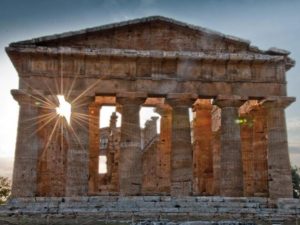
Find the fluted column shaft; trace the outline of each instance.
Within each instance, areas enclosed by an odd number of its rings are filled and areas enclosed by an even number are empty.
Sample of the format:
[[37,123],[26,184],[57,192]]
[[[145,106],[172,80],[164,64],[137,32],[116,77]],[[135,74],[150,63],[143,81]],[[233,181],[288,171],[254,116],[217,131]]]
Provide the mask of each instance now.
[[239,125],[236,121],[238,118],[238,108],[245,102],[237,99],[216,99],[214,103],[221,108],[221,141],[220,164],[220,172],[221,170],[220,179],[220,194],[223,196],[229,196],[236,197],[243,196],[243,170],[242,159],[241,144],[240,129]]
[[94,101],[94,97],[80,97],[82,98],[71,101],[71,117],[70,124],[69,147],[67,161],[66,191],[66,196],[84,196],[88,194],[88,187],[89,165],[89,105]]
[[159,148],[157,157],[158,165],[158,188],[159,192],[169,193],[170,191],[170,173],[171,165],[170,167],[171,159],[170,161],[171,147],[171,138],[172,116],[172,110],[170,106],[167,105],[157,106],[156,112],[157,112],[161,115],[160,126],[160,135]]
[[100,137],[99,132],[100,124],[100,108],[102,107],[95,103],[92,103],[89,107],[89,143],[90,147],[89,156],[89,193],[94,193],[98,192],[98,179],[99,175],[98,171],[99,167],[99,145]]
[[194,105],[193,109],[195,116],[193,125],[194,141],[193,161],[194,163],[194,191],[196,194],[211,195],[213,194],[213,170],[212,137],[212,127],[211,114],[212,106],[210,100],[206,100],[202,99],[197,101]]
[[259,106],[257,106],[252,108],[251,113],[253,117],[253,176],[254,196],[261,196],[268,197],[268,163],[267,159],[268,155],[267,126],[267,114],[264,108]]
[[[253,196],[254,192],[254,173],[253,166],[254,162],[253,157],[254,159],[253,148],[253,126],[247,122],[240,127],[241,133],[241,138],[242,158],[243,162],[244,186],[244,196]],[[247,113],[242,116],[248,118],[249,116]]]
[[139,118],[140,105],[146,100],[145,96],[134,93],[127,93],[123,94],[117,95],[117,101],[122,107],[122,116],[121,129],[120,146],[119,169],[119,179],[120,195],[137,195],[141,193],[142,175],[142,160],[141,141],[140,116]]
[[269,184],[269,197],[274,199],[275,198],[293,198],[293,192],[292,185],[291,170],[288,149],[287,134],[285,117],[285,113],[284,109],[296,99],[288,97],[282,97],[280,98],[266,100],[262,102],[262,106],[266,108],[267,114],[267,122],[268,144],[268,162]]
[[192,153],[191,134],[191,130],[189,118],[189,109],[195,101],[196,97],[191,95],[174,94],[170,94],[166,100],[168,104],[172,106],[172,131],[171,154],[171,196],[184,196],[191,195],[192,191],[193,181],[193,160]]
[[37,188],[37,172],[38,152],[42,149],[43,145],[42,141],[37,134],[38,129],[38,125],[39,107],[40,102],[33,97],[27,95],[23,93],[16,91],[12,91],[12,95],[18,102],[20,107],[19,110],[19,116],[16,146],[12,185],[12,197],[32,197],[36,196]]

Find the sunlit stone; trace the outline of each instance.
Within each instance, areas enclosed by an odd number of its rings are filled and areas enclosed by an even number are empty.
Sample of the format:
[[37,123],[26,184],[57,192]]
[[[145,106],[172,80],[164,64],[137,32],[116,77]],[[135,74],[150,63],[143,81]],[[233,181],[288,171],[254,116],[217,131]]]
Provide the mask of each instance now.
[[103,174],[107,173],[107,157],[105,156],[99,156],[99,167],[98,172],[99,174]]

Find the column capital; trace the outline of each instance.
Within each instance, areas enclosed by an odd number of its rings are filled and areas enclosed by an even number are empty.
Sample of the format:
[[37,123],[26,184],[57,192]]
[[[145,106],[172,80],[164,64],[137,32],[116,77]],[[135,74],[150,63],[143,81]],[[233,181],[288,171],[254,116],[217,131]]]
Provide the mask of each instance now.
[[116,98],[116,102],[121,105],[140,105],[144,103],[147,97],[147,94],[143,92],[120,92],[122,93],[117,93]]
[[37,91],[29,92],[22,90],[17,89],[13,89],[12,91],[11,89],[11,94],[16,101],[17,101],[19,105],[29,105],[39,107],[46,104],[51,103],[53,104],[53,108],[58,105],[56,100],[56,96],[52,95],[44,95],[43,93],[35,92]]
[[264,112],[265,108],[261,106],[263,105],[260,104],[254,104],[256,105],[251,105],[253,106],[249,107],[248,113],[250,116],[254,116],[260,113],[264,114]]
[[33,100],[32,96],[27,93],[23,92],[19,90],[14,90],[16,89],[12,90],[11,89],[11,93],[13,97],[20,105],[23,104],[31,104]]
[[165,114],[171,113],[172,109],[169,105],[165,104],[159,104],[161,105],[157,105],[155,109],[155,112],[162,116],[167,115]]
[[66,101],[67,101],[71,104],[72,108],[88,108],[94,101],[95,103],[95,97],[93,96],[82,96],[78,95],[78,96],[71,95],[67,97],[65,97]]
[[295,97],[279,96],[270,96],[263,100],[259,103],[262,107],[267,109],[270,108],[285,108],[287,107],[297,99]]
[[243,96],[229,95],[218,95],[216,99],[214,99],[213,104],[216,105],[221,108],[232,107],[239,107],[245,103],[248,99],[248,98]]
[[183,106],[188,107],[192,106],[195,101],[198,97],[198,95],[193,93],[172,93],[168,94],[165,100],[166,100],[166,104],[167,102],[172,108],[177,107],[181,107]]
[[194,112],[198,110],[212,110],[212,106],[211,101],[210,99],[199,99],[194,103],[193,108],[193,110]]

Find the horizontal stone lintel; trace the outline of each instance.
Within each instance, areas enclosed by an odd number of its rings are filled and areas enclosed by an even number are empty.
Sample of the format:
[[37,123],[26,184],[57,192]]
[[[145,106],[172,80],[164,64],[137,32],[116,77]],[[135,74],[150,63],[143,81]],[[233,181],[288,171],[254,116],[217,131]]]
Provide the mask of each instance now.
[[[63,77],[67,79],[79,79],[77,80],[86,79],[111,80],[122,81],[128,81],[132,82],[139,81],[166,81],[166,82],[170,81],[183,83],[181,82],[192,82],[215,83],[219,82],[234,83],[254,83],[281,84],[285,84],[288,82],[281,80],[282,81],[272,80],[273,81],[267,80],[256,80],[250,79],[238,80],[232,80],[221,78],[214,78],[210,79],[200,78],[184,78],[184,76],[180,77],[181,75],[177,73],[177,77],[171,77],[167,74],[153,74],[149,77],[143,76],[131,77],[120,75],[81,75],[75,76],[71,74],[64,74]],[[54,76],[51,74],[44,73],[38,72],[40,73],[25,73],[19,74],[19,77],[24,78],[32,78],[34,79],[39,77],[43,78],[47,78],[54,79],[61,78],[58,76]]]
[[[20,81],[20,85],[19,89],[26,91],[29,90],[35,90],[37,94],[40,93],[45,95],[69,93],[69,95],[102,96],[115,96],[117,93],[130,91],[131,92],[144,92],[148,94],[148,97],[164,97],[170,93],[194,93],[201,97],[208,98],[212,98],[218,95],[235,95],[246,96],[255,99],[263,98],[267,96],[286,96],[286,84],[260,82],[213,82],[191,81],[185,81],[179,82],[175,80],[163,80],[157,81],[140,79],[136,81],[111,79],[112,80],[101,80],[101,82],[97,79],[85,79],[83,83],[81,79],[64,78],[63,84],[65,88],[63,93],[56,88],[59,81],[51,78],[37,77],[34,80],[30,78],[24,78]],[[30,86],[27,85],[31,82]]]
[[[287,101],[291,103],[297,99],[295,97],[283,96],[265,96],[255,97],[240,95],[224,95],[208,96],[200,95],[196,93],[187,92],[177,93],[170,93],[156,97],[158,98],[156,99],[144,92],[118,92],[108,96],[101,96],[101,93],[96,93],[92,94],[88,93],[83,97],[90,96],[94,96],[96,103],[98,97],[102,100],[97,103],[104,105],[112,105],[116,104],[116,100],[115,96],[121,96],[124,98],[129,97],[127,98],[132,98],[133,96],[147,98],[151,101],[147,101],[142,105],[152,106],[159,105],[163,103],[163,98],[170,98],[174,99],[179,98],[179,99],[183,98],[200,99],[206,99],[229,100],[238,100],[242,101],[253,100],[260,100],[260,102],[268,101],[272,102],[277,101],[281,102],[283,101]],[[33,99],[36,95],[40,98],[42,96],[46,97],[51,96],[55,93],[51,92],[42,90],[33,90],[33,91],[18,89],[12,89],[11,92],[13,96],[17,95],[18,96],[31,96]],[[83,93],[79,91],[72,91],[72,95],[80,95]]]
[[6,50],[9,53],[22,53],[26,54],[31,53],[38,54],[61,55],[72,55],[95,56],[110,56],[121,57],[140,58],[144,58],[183,59],[206,60],[234,61],[247,61],[270,62],[278,62],[283,61],[287,58],[284,56],[272,55],[268,55],[248,52],[246,53],[231,53],[221,52],[215,53],[180,51],[172,51],[150,50],[119,49],[107,48],[100,49],[86,48],[62,47],[35,47],[29,46],[25,47],[24,46],[20,47],[7,47]]

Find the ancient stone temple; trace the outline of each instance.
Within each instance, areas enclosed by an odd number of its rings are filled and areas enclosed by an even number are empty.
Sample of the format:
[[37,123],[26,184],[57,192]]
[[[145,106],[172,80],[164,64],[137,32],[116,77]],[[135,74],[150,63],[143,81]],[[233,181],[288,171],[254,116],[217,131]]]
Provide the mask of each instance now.
[[[287,51],[274,48],[265,51],[251,45],[249,41],[159,16],[155,16],[50,36],[42,37],[10,44],[6,50],[19,75],[19,89],[12,91],[13,98],[19,103],[20,108],[12,191],[13,197],[59,197],[109,195],[124,196],[151,195],[178,197],[185,196],[266,197],[272,199],[292,197],[292,185],[284,109],[296,100],[287,96],[286,73],[294,64]],[[107,105],[115,106],[122,116],[121,127],[116,127],[116,115],[112,116],[110,129],[99,130],[100,108]],[[144,129],[140,128],[140,107],[153,106],[160,117],[160,132],[156,132],[158,118],[153,116]],[[71,104],[70,122],[56,114],[60,94]],[[98,173],[99,159],[100,154],[107,156],[107,172],[105,176]],[[102,143],[105,153],[101,152],[101,132],[107,132],[107,141]]]

